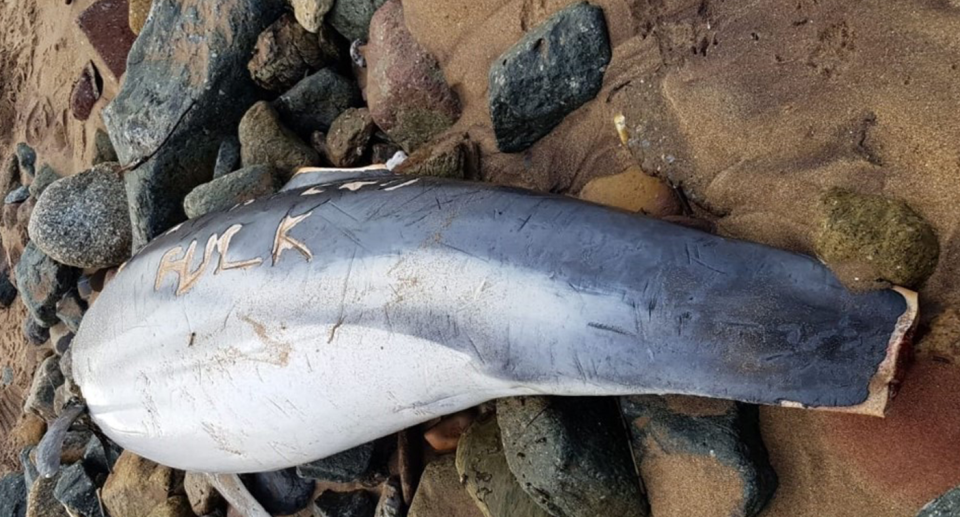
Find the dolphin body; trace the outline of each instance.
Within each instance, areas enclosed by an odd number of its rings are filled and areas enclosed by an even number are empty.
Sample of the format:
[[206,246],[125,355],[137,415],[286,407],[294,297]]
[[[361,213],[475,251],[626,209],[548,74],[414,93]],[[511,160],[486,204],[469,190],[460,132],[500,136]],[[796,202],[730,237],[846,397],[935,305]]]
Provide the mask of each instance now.
[[510,188],[429,178],[377,175],[305,186],[183,223],[150,243],[124,266],[87,313],[73,344],[73,372],[93,419],[110,438],[139,455],[174,468],[223,474],[273,470],[313,461],[425,421],[500,397],[535,394],[573,395],[688,394],[766,404],[830,408],[881,416],[897,382],[898,363],[916,316],[915,295],[902,289],[856,294],[847,291],[827,268],[810,257],[726,238],[573,199]]

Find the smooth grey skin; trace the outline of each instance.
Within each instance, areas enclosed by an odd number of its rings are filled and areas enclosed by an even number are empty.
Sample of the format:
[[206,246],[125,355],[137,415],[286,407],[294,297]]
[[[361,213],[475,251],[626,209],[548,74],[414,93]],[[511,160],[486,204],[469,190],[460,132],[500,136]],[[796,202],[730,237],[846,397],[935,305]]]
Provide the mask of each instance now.
[[[876,372],[882,371],[908,305],[898,292],[849,293],[826,267],[810,257],[725,238],[564,197],[481,184],[429,178],[385,176],[294,189],[223,212],[191,220],[155,240],[123,267],[87,314],[74,341],[74,375],[98,424],[113,440],[143,456],[177,468],[211,472],[248,472],[278,469],[318,459],[430,419],[500,397],[525,394],[604,395],[671,393],[733,399],[753,403],[849,408],[871,399]],[[219,245],[232,227],[229,249]]]
[[64,440],[71,425],[87,409],[82,403],[74,402],[65,407],[57,418],[48,428],[37,448],[36,460],[38,473],[45,478],[51,478],[58,473],[61,463],[60,458]]

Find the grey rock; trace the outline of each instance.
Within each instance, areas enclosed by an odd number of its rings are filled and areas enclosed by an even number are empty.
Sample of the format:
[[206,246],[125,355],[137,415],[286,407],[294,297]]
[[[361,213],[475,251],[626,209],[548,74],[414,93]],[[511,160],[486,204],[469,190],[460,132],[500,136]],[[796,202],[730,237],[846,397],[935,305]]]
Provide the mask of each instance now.
[[51,184],[61,178],[50,165],[44,164],[40,169],[36,177],[29,187],[29,191],[30,195],[39,198],[43,191]]
[[518,397],[497,400],[497,414],[506,459],[512,473],[531,498],[554,517],[593,517],[599,515],[614,515],[626,517],[643,517],[649,514],[647,502],[642,494],[630,455],[628,437],[624,432],[614,399],[590,397]]
[[0,517],[25,517],[27,506],[27,489],[23,473],[15,473],[13,474],[8,474],[0,478]]
[[59,367],[59,358],[54,355],[44,360],[38,367],[33,379],[30,391],[24,406],[24,411],[33,413],[46,420],[50,421],[56,418],[56,411],[54,407],[55,390],[65,382]]
[[80,324],[88,307],[87,302],[82,299],[77,289],[72,289],[62,297],[56,306],[57,316],[72,333],[78,332]]
[[24,319],[22,328],[23,334],[29,343],[37,346],[42,345],[48,341],[50,337],[50,333],[49,328],[41,326],[34,318],[29,316]]
[[282,172],[270,166],[264,165],[255,165],[247,167],[217,178],[210,182],[199,186],[186,196],[184,203],[184,208],[188,217],[192,219],[214,211],[226,210],[238,204],[275,193],[280,186]]
[[239,139],[235,136],[231,135],[223,139],[220,145],[214,170],[213,178],[215,179],[230,173],[239,169],[241,161],[240,146]]
[[371,138],[376,126],[367,108],[350,108],[342,113],[333,123],[326,137],[326,144],[327,156],[336,167],[351,167],[359,165],[368,153],[368,149]]
[[10,280],[8,273],[0,274],[0,308],[7,308],[11,306],[17,295],[17,289]]
[[270,165],[283,171],[282,180],[286,181],[298,168],[319,164],[319,156],[316,151],[297,137],[298,136],[281,124],[277,113],[267,102],[263,101],[255,104],[244,116],[239,125],[239,134],[243,167],[255,165]]
[[21,172],[26,175],[28,179],[33,179],[36,174],[35,168],[36,164],[36,153],[32,147],[25,143],[22,142],[17,144],[16,148],[16,152]]
[[79,275],[79,271],[75,268],[58,263],[40,250],[33,242],[29,242],[26,246],[19,262],[16,267],[16,274],[20,295],[29,312],[41,325],[52,326],[59,321],[56,315],[56,303],[61,299],[63,295],[73,287]]
[[54,498],[74,513],[88,517],[103,517],[96,491],[98,487],[88,475],[81,463],[76,463],[62,469],[61,473],[53,492]]
[[292,0],[292,5],[296,19],[304,29],[310,32],[315,33],[319,31],[323,23],[325,14],[330,11],[336,0]]
[[106,132],[98,128],[95,134],[95,142],[94,155],[91,164],[95,166],[102,163],[119,161],[117,153],[109,136]]
[[[653,514],[657,515],[660,507],[676,507],[680,502],[669,499],[680,494],[693,494],[699,491],[709,490],[725,494],[739,494],[726,500],[718,497],[711,501],[719,507],[711,509],[710,514],[746,517],[758,515],[774,495],[778,482],[760,435],[758,407],[729,401],[677,396],[632,396],[620,398],[621,411],[631,434],[635,461],[645,485]],[[701,475],[691,477],[690,472],[702,472],[702,462],[710,462],[712,470],[724,473],[707,480]],[[700,458],[700,464],[683,460],[693,457]],[[696,484],[685,480],[696,479]]]
[[279,97],[273,104],[283,123],[305,140],[315,131],[326,132],[337,117],[349,108],[362,106],[363,102],[359,89],[354,82],[338,74],[332,68],[325,68],[300,81],[291,89]]
[[240,477],[244,484],[257,501],[272,515],[287,515],[295,513],[307,507],[311,501],[315,488],[315,481],[301,478],[296,473],[294,468],[277,471],[249,474]]
[[280,92],[288,89],[311,72],[335,63],[339,57],[339,51],[335,42],[331,41],[330,33],[313,34],[304,29],[289,12],[269,26],[258,38],[254,55],[248,64],[248,68],[254,81],[264,89]]
[[384,4],[386,0],[337,0],[328,14],[327,19],[334,29],[350,41],[367,38],[371,20],[375,12]]
[[39,476],[38,470],[31,456],[32,453],[36,450],[36,446],[30,445],[22,449],[20,453],[19,458],[22,468],[23,466],[24,479],[27,491],[28,491],[34,482]]
[[81,462],[88,473],[98,486],[101,486],[112,470],[122,451],[119,446],[108,440],[102,439],[95,435],[91,436],[84,450]]
[[370,493],[364,490],[360,490],[348,492],[337,492],[326,490],[315,500],[314,517],[373,517],[377,504],[377,499]]
[[4,366],[2,369],[2,373],[0,373],[0,386],[6,387],[12,384],[14,380],[14,372],[11,366]]
[[960,516],[960,487],[956,487],[924,506],[916,517],[956,517]]
[[154,237],[185,219],[182,207],[183,197],[198,185],[210,179],[222,137],[232,134],[243,113],[256,101],[257,91],[245,67],[260,33],[283,12],[283,0],[219,0],[212,4],[206,0],[155,0],[152,13],[130,52],[123,86],[117,96],[103,112],[103,118],[122,164],[134,167],[125,176],[133,234],[133,249],[137,250]]
[[24,202],[30,195],[29,187],[25,186],[19,186],[13,190],[8,193],[4,199],[4,204],[15,204]]
[[71,332],[65,334],[61,336],[58,336],[54,343],[54,350],[58,355],[62,356],[70,347],[75,334]]
[[28,228],[31,240],[54,260],[67,265],[84,268],[101,268],[117,265],[130,257],[132,232],[123,177],[116,163],[105,163],[83,172],[60,180],[50,185],[39,199],[33,211]]
[[374,454],[375,447],[373,442],[369,442],[326,458],[296,467],[297,474],[302,477],[322,481],[347,483],[360,480],[370,471]]
[[595,97],[600,90],[605,70],[611,58],[611,53],[607,28],[602,9],[583,2],[578,2],[553,15],[541,25],[526,33],[520,41],[495,60],[489,72],[489,94],[490,110],[499,149],[504,152],[520,152],[547,134],[562,121],[564,117]]

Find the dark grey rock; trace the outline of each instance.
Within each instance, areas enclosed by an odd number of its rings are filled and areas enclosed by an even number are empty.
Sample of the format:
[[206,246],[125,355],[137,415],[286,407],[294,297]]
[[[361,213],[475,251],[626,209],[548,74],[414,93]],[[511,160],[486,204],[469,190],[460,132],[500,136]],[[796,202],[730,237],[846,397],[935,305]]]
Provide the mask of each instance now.
[[25,517],[27,506],[27,490],[23,473],[13,473],[0,478],[0,517]]
[[232,135],[223,139],[220,145],[214,170],[213,178],[215,179],[240,169],[241,159],[240,141],[236,136]]
[[83,300],[88,300],[93,293],[93,288],[91,282],[91,277],[83,273],[78,280],[77,285],[77,289],[80,296]]
[[8,273],[0,273],[0,308],[7,308],[11,306],[17,295],[17,289],[10,280]]
[[95,144],[94,155],[92,161],[92,165],[95,166],[102,163],[119,161],[117,153],[109,136],[106,132],[98,128],[95,134]]
[[36,174],[36,153],[32,147],[25,143],[22,142],[17,144],[16,148],[16,152],[21,172],[26,175],[29,179],[33,179]]
[[244,484],[257,501],[272,515],[286,515],[295,513],[308,506],[315,489],[315,481],[303,479],[297,475],[294,468],[277,471],[251,474],[240,477]]
[[314,516],[319,517],[373,517],[377,504],[377,499],[369,492],[362,490],[347,492],[337,492],[326,490],[315,500]]
[[489,92],[490,110],[499,149],[504,152],[517,152],[522,151],[547,134],[562,121],[564,117],[595,97],[600,90],[605,70],[611,58],[611,53],[607,28],[602,9],[579,1],[552,16],[546,22],[525,34],[523,38],[495,61],[489,73]]
[[54,344],[54,350],[58,355],[62,356],[70,347],[75,334],[71,332],[60,336],[59,336]]
[[[772,498],[778,485],[777,475],[770,464],[768,454],[760,436],[758,407],[729,401],[677,396],[632,396],[620,398],[621,411],[631,433],[635,462],[646,484],[654,516],[658,513],[657,501],[675,494],[694,494],[699,490],[718,488],[711,483],[723,484],[722,493],[740,494],[725,501],[717,500],[713,514],[750,517],[757,515]],[[703,486],[704,480],[686,475],[685,464],[698,472],[703,468],[690,462],[666,461],[672,457],[681,458],[697,457],[711,462],[725,473],[720,479],[709,479],[710,487]],[[655,478],[658,474],[669,479],[698,479],[697,483],[681,487],[673,486],[666,490],[669,494],[659,494]],[[674,470],[666,473],[664,468]]]
[[916,517],[960,517],[960,485],[932,501],[923,507]]
[[96,492],[97,486],[87,473],[81,463],[76,463],[62,469],[61,473],[53,492],[55,499],[76,514],[86,517],[103,517],[98,497]]
[[233,133],[242,115],[255,101],[258,94],[245,66],[260,33],[283,12],[285,2],[281,0],[219,0],[213,4],[206,0],[154,0],[152,13],[130,52],[123,88],[102,114],[122,164],[135,167],[125,175],[133,233],[133,249],[138,249],[151,239],[185,219],[182,207],[183,197],[198,185],[211,179],[219,145],[223,137]]
[[354,82],[338,74],[331,68],[325,68],[299,81],[296,85],[272,103],[278,113],[282,122],[306,141],[314,131],[326,132],[337,117],[349,108],[362,106],[363,102],[359,89]]
[[33,413],[48,421],[56,419],[56,411],[53,404],[56,389],[64,383],[64,378],[60,370],[58,356],[51,356],[44,360],[38,367],[33,379],[30,391],[24,406],[24,411]]
[[83,268],[102,268],[120,264],[130,256],[132,234],[123,176],[116,163],[106,163],[56,182],[49,186],[34,208],[28,229],[31,240],[48,255],[60,263]]
[[50,337],[50,329],[42,326],[32,317],[28,317],[24,319],[22,330],[24,336],[30,344],[37,345],[37,346],[42,345],[48,341]]
[[278,114],[269,103],[263,101],[255,104],[244,116],[239,125],[239,139],[241,143],[241,152],[243,167],[255,165],[270,165],[283,171],[282,180],[286,181],[298,168],[316,165],[320,159],[318,153],[303,141],[293,132],[281,124]]
[[24,202],[30,195],[29,187],[25,186],[19,186],[13,190],[8,193],[4,199],[4,204],[15,204]]
[[241,169],[215,179],[194,189],[184,200],[184,208],[188,217],[192,219],[214,211],[226,210],[238,204],[275,193],[281,185],[282,172],[270,166],[264,165],[256,165]]
[[72,289],[62,297],[56,306],[57,316],[72,333],[78,332],[81,321],[88,307],[87,302],[82,299],[77,289]]
[[337,0],[327,15],[328,23],[349,41],[361,39],[367,39],[370,22],[376,10],[384,4],[386,0]]
[[375,447],[373,441],[342,452],[329,457],[296,467],[296,471],[299,476],[320,481],[339,482],[353,482],[361,479],[370,471]]
[[599,515],[614,515],[626,517],[643,517],[649,514],[647,503],[643,495],[630,457],[629,438],[624,432],[614,399],[591,397],[518,397],[497,400],[497,413],[507,462],[516,479],[533,500],[555,517],[593,517]]
[[33,242],[29,242],[26,246],[19,262],[16,267],[16,276],[20,295],[29,312],[41,325],[52,326],[59,321],[56,315],[56,304],[66,292],[73,288],[80,273],[78,269],[58,263],[43,252]]
[[24,478],[27,490],[29,490],[33,483],[39,476],[38,470],[31,456],[31,455],[36,448],[33,444],[22,449],[19,456],[20,463],[23,468]]
[[40,169],[36,177],[29,187],[29,194],[38,198],[48,186],[59,179],[61,178],[50,165],[44,164]]
[[81,461],[88,474],[95,482],[98,486],[102,485],[106,478],[110,474],[122,451],[120,447],[107,439],[102,439],[94,435],[89,440],[84,450],[82,459]]

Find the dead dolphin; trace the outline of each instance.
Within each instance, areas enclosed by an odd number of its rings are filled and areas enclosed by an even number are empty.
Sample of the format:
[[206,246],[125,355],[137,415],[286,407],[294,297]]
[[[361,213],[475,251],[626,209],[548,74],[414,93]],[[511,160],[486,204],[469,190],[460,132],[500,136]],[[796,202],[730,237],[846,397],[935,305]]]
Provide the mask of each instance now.
[[125,265],[87,313],[73,343],[73,372],[95,422],[122,447],[165,465],[202,472],[237,473],[279,469],[315,460],[416,424],[500,397],[529,394],[604,395],[675,393],[734,399],[754,403],[829,408],[881,416],[891,395],[916,314],[916,298],[909,290],[849,293],[826,267],[810,257],[710,234],[568,198],[491,185],[437,179],[375,175],[331,184],[306,186],[186,222],[153,241]]

